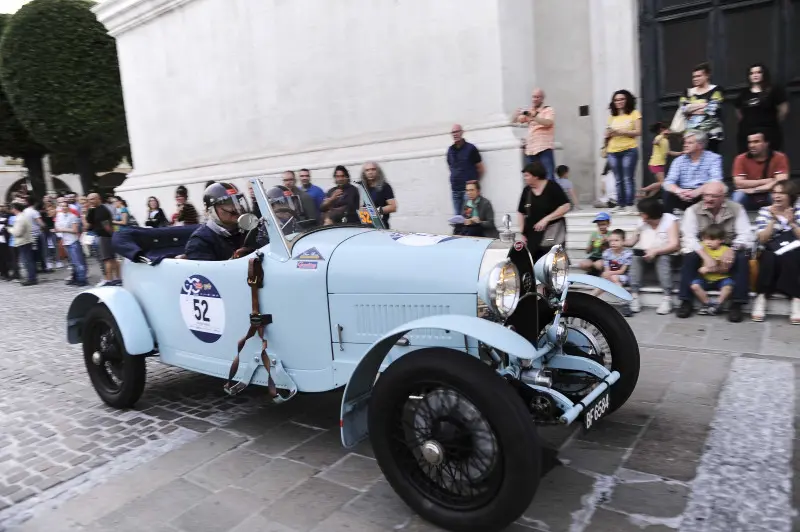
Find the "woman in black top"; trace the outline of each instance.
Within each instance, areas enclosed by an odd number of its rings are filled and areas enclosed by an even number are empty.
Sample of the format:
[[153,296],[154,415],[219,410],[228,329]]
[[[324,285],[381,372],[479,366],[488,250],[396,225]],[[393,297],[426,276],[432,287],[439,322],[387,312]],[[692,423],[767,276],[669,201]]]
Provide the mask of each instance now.
[[748,70],[748,87],[742,90],[735,102],[739,123],[737,139],[738,153],[748,152],[747,136],[760,129],[765,133],[771,149],[775,151],[782,151],[783,136],[780,124],[785,118],[789,110],[786,93],[782,87],[772,85],[769,71],[764,64],[754,64]]
[[[547,179],[547,173],[543,165],[539,162],[533,162],[524,167],[523,174],[526,185],[521,195],[518,209],[520,226],[529,251],[535,262],[547,253],[550,248],[542,248],[542,241],[547,229],[556,224],[564,224],[563,234],[566,235],[566,222],[563,217],[570,209],[570,202],[560,185]],[[565,242],[555,242],[563,245]]]
[[165,227],[169,225],[169,222],[164,212],[160,207],[160,203],[156,197],[152,196],[148,198],[147,204],[148,214],[145,223],[146,226],[154,228],[161,227]]

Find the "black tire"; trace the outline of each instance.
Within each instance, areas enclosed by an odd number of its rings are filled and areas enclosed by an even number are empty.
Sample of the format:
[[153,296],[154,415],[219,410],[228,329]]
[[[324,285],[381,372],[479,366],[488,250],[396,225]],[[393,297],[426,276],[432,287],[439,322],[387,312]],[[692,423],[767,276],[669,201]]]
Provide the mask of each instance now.
[[[426,348],[409,353],[390,365],[377,381],[371,396],[368,418],[370,438],[378,464],[393,489],[421,517],[442,528],[457,532],[487,532],[503,530],[520,516],[529,506],[538,486],[541,472],[541,452],[535,426],[522,400],[505,380],[479,360],[462,352],[441,348]],[[424,461],[420,450],[425,442],[437,442],[447,459],[436,466]],[[467,476],[480,477],[466,487]],[[414,444],[408,441],[410,431],[418,438]],[[438,417],[432,405],[438,402],[440,407]],[[409,417],[413,418],[413,425],[403,427]],[[430,413],[427,427],[421,417]],[[462,488],[468,488],[470,492],[462,495]],[[451,488],[458,483],[458,494]],[[482,427],[482,432],[469,430]],[[450,489],[442,483],[451,482]],[[486,453],[487,444],[493,447]]]
[[[145,356],[130,356],[125,350],[121,335],[115,319],[107,307],[102,304],[96,304],[87,314],[83,329],[83,349],[85,365],[95,391],[102,400],[111,407],[123,409],[132,407],[140,398],[144,390],[146,379]],[[93,363],[94,352],[102,352],[103,358],[101,365]]]
[[[637,384],[640,370],[640,355],[638,342],[634,333],[626,319],[610,304],[587,293],[573,291],[568,294],[566,302],[567,308],[562,318],[578,318],[592,324],[604,336],[610,351],[610,369],[620,372],[620,379],[611,386],[609,414],[625,404],[633,392]],[[546,304],[540,301],[539,306],[538,326],[530,337],[535,338],[541,330],[553,320],[555,313]],[[522,324],[520,317],[514,316],[513,322],[519,333]]]

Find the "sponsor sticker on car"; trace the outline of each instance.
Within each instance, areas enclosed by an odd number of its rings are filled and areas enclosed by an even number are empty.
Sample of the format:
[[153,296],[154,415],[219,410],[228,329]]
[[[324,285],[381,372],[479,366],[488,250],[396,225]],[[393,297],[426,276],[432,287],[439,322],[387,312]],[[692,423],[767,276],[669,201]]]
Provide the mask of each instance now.
[[298,261],[297,264],[297,268],[299,269],[303,269],[316,270],[317,268],[318,263],[313,261]]
[[312,261],[325,260],[315,246],[305,251],[294,257],[294,260],[307,261]]
[[224,303],[218,290],[209,279],[199,274],[195,274],[186,278],[180,291],[180,308],[182,317],[186,325],[195,337],[206,343],[213,343],[220,339],[224,331],[226,319]]

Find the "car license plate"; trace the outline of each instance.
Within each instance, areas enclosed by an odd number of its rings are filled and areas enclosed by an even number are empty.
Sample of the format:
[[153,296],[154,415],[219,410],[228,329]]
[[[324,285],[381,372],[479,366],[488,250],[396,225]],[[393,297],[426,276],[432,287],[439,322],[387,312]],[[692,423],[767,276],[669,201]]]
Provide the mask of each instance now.
[[607,388],[606,391],[597,398],[585,411],[583,418],[583,422],[585,430],[589,430],[595,422],[596,422],[608,412],[610,408],[610,400],[609,391]]

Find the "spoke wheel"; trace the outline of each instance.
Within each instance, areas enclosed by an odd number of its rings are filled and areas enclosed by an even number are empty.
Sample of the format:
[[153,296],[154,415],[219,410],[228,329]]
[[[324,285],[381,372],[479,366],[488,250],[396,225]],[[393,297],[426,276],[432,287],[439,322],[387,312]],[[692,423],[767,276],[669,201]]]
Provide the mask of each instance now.
[[375,385],[369,409],[369,432],[378,463],[398,495],[424,518],[448,530],[461,531],[477,531],[500,530],[518,518],[529,505],[538,484],[540,472],[540,451],[534,426],[522,400],[505,381],[479,360],[461,352],[435,348],[419,350],[404,356],[389,366]]
[[105,305],[100,304],[93,308],[86,317],[83,332],[83,347],[85,364],[95,390],[104,402],[116,408],[127,408],[133,406],[140,397],[144,388],[146,376],[145,359],[139,356],[130,356],[125,350],[119,329],[113,316]]
[[[640,368],[640,354],[637,340],[626,319],[608,303],[589,294],[573,292],[567,296],[567,309],[562,315],[562,322],[572,329],[569,340],[564,347],[565,354],[583,356],[601,364],[611,371],[619,371],[620,379],[610,387],[611,404],[610,411],[617,410],[627,401],[637,385]],[[587,377],[583,385],[570,384],[564,387],[564,392],[573,393],[578,390],[584,395],[593,389],[592,382],[598,382],[592,377]],[[554,315],[551,310],[544,318],[552,320]],[[582,372],[571,372],[575,375],[589,376]]]

